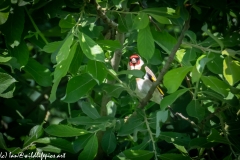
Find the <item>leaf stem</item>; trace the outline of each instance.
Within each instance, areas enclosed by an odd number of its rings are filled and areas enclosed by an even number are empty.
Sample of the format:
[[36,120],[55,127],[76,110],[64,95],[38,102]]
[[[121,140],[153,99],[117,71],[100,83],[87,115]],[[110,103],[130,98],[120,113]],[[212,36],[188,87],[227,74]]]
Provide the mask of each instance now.
[[152,145],[155,157],[155,158],[153,159],[158,160],[157,155],[156,146],[155,145],[155,141],[153,137],[153,134],[150,128],[149,123],[147,119],[147,117],[145,111],[143,111],[144,113],[144,119],[147,129],[147,130],[149,134],[151,142],[152,140]]
[[229,143],[229,145],[230,149],[235,157],[236,159],[237,157],[237,156],[232,147],[232,144],[229,139],[226,131],[224,126],[225,126],[224,122],[223,117],[220,112],[219,114],[218,112],[217,117],[219,118],[222,129],[222,131],[226,139]]
[[68,104],[68,110],[69,116],[71,119],[71,107],[69,102]]
[[195,48],[197,48],[203,51],[208,51],[213,53],[217,53],[221,54],[221,51],[219,50],[215,50],[204,47],[200,46],[201,45],[192,44],[187,42],[183,42],[183,44],[189,45]]
[[36,24],[32,18],[29,12],[26,7],[24,7],[27,14],[35,29],[40,36],[47,45],[48,43],[48,41],[47,40],[42,33],[38,28]]
[[132,12],[118,11],[113,10],[109,10],[107,11],[113,12],[125,14],[138,14],[138,12]]
[[195,89],[193,97],[193,100],[196,100],[198,91],[199,79],[196,83]]

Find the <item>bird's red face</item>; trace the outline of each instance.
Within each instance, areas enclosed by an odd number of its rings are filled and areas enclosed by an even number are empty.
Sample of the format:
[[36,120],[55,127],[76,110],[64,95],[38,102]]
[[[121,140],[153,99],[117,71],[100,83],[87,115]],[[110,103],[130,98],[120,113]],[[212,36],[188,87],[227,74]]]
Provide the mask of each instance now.
[[134,54],[130,56],[129,59],[129,66],[135,66],[140,64],[140,56],[136,54]]

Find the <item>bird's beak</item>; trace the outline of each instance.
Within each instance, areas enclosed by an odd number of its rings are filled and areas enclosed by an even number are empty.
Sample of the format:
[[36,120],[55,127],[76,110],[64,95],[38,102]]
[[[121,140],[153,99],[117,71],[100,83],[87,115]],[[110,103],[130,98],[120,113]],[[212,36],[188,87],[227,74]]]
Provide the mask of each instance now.
[[138,63],[136,62],[138,61],[134,58],[132,58],[131,62],[134,64]]

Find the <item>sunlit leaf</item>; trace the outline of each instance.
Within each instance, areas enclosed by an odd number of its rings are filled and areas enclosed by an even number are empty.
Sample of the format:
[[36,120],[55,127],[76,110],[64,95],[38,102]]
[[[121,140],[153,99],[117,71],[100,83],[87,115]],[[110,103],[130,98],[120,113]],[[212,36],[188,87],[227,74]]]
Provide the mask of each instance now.
[[223,62],[223,73],[224,77],[231,86],[232,86],[240,80],[240,73],[239,75],[240,67],[240,62],[237,61],[232,59],[232,58],[228,56],[226,57],[225,58]]
[[89,60],[87,66],[87,70],[90,75],[95,79],[98,84],[102,83],[106,77],[107,75],[107,71],[105,70],[107,70],[104,63],[97,61]]
[[12,98],[13,97],[13,93],[15,89],[16,88],[12,88],[12,89],[8,91],[7,89],[13,84],[16,82],[17,82],[12,76],[6,73],[4,73],[0,72],[0,97],[8,98]]
[[44,46],[43,51],[47,53],[52,53],[58,49],[59,47],[63,42],[61,41],[57,41],[49,43]]
[[215,57],[214,54],[209,54],[205,55],[205,54],[201,56],[197,59],[196,64],[193,69],[192,72],[192,81],[193,83],[198,81],[201,77],[205,67],[207,63],[213,59]]
[[172,93],[176,91],[178,89],[186,75],[186,74],[192,70],[192,66],[184,66],[186,67],[182,67],[174,69],[173,69],[167,72],[164,77],[163,82],[164,86],[168,89],[168,93]]
[[89,37],[83,33],[79,32],[79,42],[83,52],[89,59],[99,61],[104,62],[105,57],[104,54],[104,53],[101,47]]

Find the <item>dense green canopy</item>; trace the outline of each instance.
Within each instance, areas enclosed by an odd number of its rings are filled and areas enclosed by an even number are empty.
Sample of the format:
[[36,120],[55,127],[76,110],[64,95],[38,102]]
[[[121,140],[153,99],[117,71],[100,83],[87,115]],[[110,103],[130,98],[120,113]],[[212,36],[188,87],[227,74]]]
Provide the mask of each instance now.
[[[0,0],[0,113],[1,117],[0,134],[0,153],[17,154],[22,152],[26,155],[43,152],[45,154],[63,158],[84,160],[97,159],[136,159],[140,160],[155,159],[167,160],[171,159],[184,160],[222,159],[227,160],[240,159],[240,103],[240,0],[150,0],[146,1],[128,0],[12,0]],[[127,70],[129,56],[134,53],[139,54],[147,66],[155,73],[157,78],[146,97],[140,100],[135,92],[136,78],[143,78],[145,70]],[[153,92],[157,86],[161,87],[165,94],[160,104],[149,101]]]

